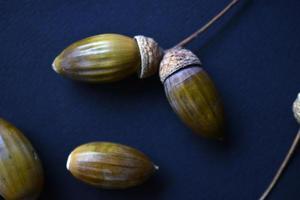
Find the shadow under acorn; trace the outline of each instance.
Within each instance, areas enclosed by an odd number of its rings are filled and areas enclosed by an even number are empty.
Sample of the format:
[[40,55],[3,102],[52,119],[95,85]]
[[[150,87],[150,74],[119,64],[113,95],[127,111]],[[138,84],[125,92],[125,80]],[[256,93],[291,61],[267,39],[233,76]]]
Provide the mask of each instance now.
[[159,199],[164,191],[168,184],[166,181],[170,182],[170,177],[163,177],[167,175],[160,169],[159,172],[155,173],[150,179],[141,185],[136,187],[126,189],[122,190],[108,190],[98,189],[99,191],[99,199],[104,196],[109,196],[113,199],[119,199],[126,200],[139,199],[148,200]]
[[77,89],[80,93],[95,93],[95,92],[100,96],[104,94],[107,95],[107,94],[111,94],[115,97],[125,98],[123,97],[135,98],[143,94],[148,93],[154,90],[161,90],[163,89],[163,85],[161,83],[159,79],[158,74],[156,74],[151,77],[143,79],[139,79],[136,74],[134,74],[129,77],[123,80],[117,81],[119,82],[105,83],[88,83],[82,82],[65,80],[71,82],[72,86],[72,87],[76,87],[75,90]]
[[[207,152],[214,154],[225,154],[233,150],[233,148],[238,148],[235,143],[238,141],[242,134],[239,134],[244,131],[242,126],[237,123],[238,122],[233,121],[229,110],[235,109],[229,106],[232,102],[231,103],[230,99],[223,98],[223,93],[226,93],[222,89],[220,90],[219,84],[216,84],[216,87],[219,91],[223,102],[225,123],[224,124],[224,137],[222,141],[214,140],[209,140],[201,138],[196,134],[187,134],[187,137],[193,138],[190,140],[194,142],[200,143],[201,147],[207,149],[206,153]],[[240,3],[242,3],[238,9],[236,13],[235,13],[226,20],[221,24],[225,24],[220,28],[216,28],[212,33],[208,34],[201,39],[205,41],[201,44],[197,44],[191,45],[191,49],[195,52],[195,54],[201,58],[203,54],[207,53],[207,46],[214,46],[221,43],[221,41],[225,34],[228,30],[232,29],[240,23],[242,15],[244,15],[245,11],[249,9],[253,4],[253,0],[246,0]],[[205,66],[202,67],[206,70],[208,68]],[[240,133],[235,133],[237,129]]]
[[[139,199],[148,200],[159,199],[167,186],[166,180],[170,181],[170,177],[162,177],[166,175],[161,172],[157,173],[156,173],[151,177],[144,183],[142,185],[131,188],[125,189],[103,189],[94,187],[84,183],[72,177],[73,181],[86,192],[91,192],[95,197],[96,200],[99,196],[99,199],[107,199],[105,198],[118,199],[126,200]],[[41,194],[40,199],[45,200],[55,199],[55,196],[51,196],[51,192],[46,190]],[[78,199],[82,199],[82,196],[78,196]]]

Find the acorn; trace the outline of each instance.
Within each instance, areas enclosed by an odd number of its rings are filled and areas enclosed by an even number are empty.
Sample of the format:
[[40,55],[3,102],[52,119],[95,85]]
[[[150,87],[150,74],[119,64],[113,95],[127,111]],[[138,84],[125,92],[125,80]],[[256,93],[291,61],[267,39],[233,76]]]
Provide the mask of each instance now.
[[99,34],[101,35],[92,36],[74,43],[62,51],[60,55],[56,57],[52,65],[54,70],[59,74],[72,79],[88,82],[113,82],[121,80],[137,72],[140,79],[141,78],[145,78],[155,74],[158,70],[159,65],[163,52],[156,42],[151,38],[143,36],[136,36],[133,38],[117,34]]
[[191,128],[195,132],[207,138],[222,139],[224,130],[224,121],[223,106],[219,95],[213,82],[203,68],[199,58],[189,50],[182,47],[184,47],[204,32],[223,16],[239,2],[239,0],[231,0],[222,10],[204,25],[172,48],[164,52],[164,56],[160,64],[159,75],[164,87],[167,98],[171,106],[175,112],[187,126]]
[[205,137],[220,139],[223,137],[223,130],[224,120],[222,103],[214,84],[209,76],[201,66],[201,63],[198,57],[189,50],[177,47],[166,51],[160,65],[160,69],[159,73],[162,84],[163,83],[165,92],[168,100],[175,113],[180,117],[183,122],[195,132]]
[[0,187],[0,194],[4,199],[9,200],[32,200],[37,199],[43,187],[43,172],[41,163],[36,152],[27,138],[23,135],[21,131],[8,122],[3,119],[0,119]]
[[67,162],[67,168],[72,174],[76,178],[90,185],[106,189],[123,189],[139,185],[146,181],[155,171],[158,167],[154,165],[146,155],[135,149],[124,145],[107,142],[94,142],[82,145],[73,150],[69,156]]

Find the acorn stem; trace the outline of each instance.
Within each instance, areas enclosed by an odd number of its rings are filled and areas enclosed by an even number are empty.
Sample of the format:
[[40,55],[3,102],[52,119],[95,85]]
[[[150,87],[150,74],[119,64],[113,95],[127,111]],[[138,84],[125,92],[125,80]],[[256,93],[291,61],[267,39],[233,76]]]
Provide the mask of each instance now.
[[260,196],[259,200],[264,200],[267,198],[271,191],[277,183],[282,174],[287,166],[293,155],[300,141],[300,128],[290,148],[281,165],[277,171],[272,181],[261,197]]
[[203,26],[195,32],[183,40],[175,46],[173,47],[183,47],[185,46],[197,37],[202,33],[204,32],[212,25],[228,12],[234,5],[238,3],[239,0],[232,0],[224,9],[215,16],[208,22]]

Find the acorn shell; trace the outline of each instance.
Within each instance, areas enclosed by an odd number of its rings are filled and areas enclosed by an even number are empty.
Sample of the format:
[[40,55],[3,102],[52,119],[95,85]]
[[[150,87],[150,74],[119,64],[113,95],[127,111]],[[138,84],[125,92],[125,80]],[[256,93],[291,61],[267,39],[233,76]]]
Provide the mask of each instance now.
[[166,95],[171,106],[175,112],[187,126],[191,128],[195,132],[205,137],[219,139],[223,137],[223,127],[224,121],[222,104],[216,89],[212,81],[204,70],[200,66],[200,61],[191,51],[184,49],[174,49],[166,53],[161,66],[161,79],[163,82]]
[[72,79],[90,82],[111,82],[120,80],[134,73],[140,65],[140,56],[137,44],[135,40],[126,36],[115,34],[103,34],[86,38],[75,43],[65,49],[55,60],[53,64],[53,69],[58,73]]
[[143,36],[136,36],[136,38],[132,38],[117,34],[102,34],[100,35],[92,36],[74,43],[68,47],[58,56],[57,56],[52,65],[54,70],[59,74],[72,79],[88,82],[113,82],[121,80],[135,73],[139,73],[139,77],[142,78],[148,77],[157,72],[160,60],[162,57],[162,52],[155,41],[151,38]]
[[0,119],[0,177],[0,192],[1,196],[7,200],[32,200],[37,199],[42,189],[43,185],[43,172],[42,167],[40,161],[36,152],[28,140],[18,129],[8,122],[3,119]]
[[135,149],[124,145],[106,142],[94,142],[79,146],[69,155],[67,163],[67,169],[78,179],[84,182],[97,187],[109,189],[122,189],[140,185],[152,175],[156,168],[146,155]]
[[300,124],[300,93],[299,93],[296,99],[293,104],[293,110],[294,116],[298,123]]

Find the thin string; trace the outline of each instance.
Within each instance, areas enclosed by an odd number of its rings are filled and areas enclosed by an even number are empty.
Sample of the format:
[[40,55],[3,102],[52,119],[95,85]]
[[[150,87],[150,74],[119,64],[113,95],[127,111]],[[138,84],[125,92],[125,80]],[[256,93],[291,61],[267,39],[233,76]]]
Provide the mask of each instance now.
[[274,187],[277,183],[280,177],[284,171],[288,164],[288,163],[293,155],[300,141],[300,128],[294,140],[292,145],[289,150],[280,167],[277,171],[272,181],[261,197],[260,196],[259,200],[265,200],[268,196]]
[[183,47],[185,46],[193,40],[202,33],[204,32],[212,25],[228,12],[233,6],[239,2],[239,0],[232,0],[225,8],[214,17],[206,24],[195,32],[180,42],[176,45],[173,47]]

